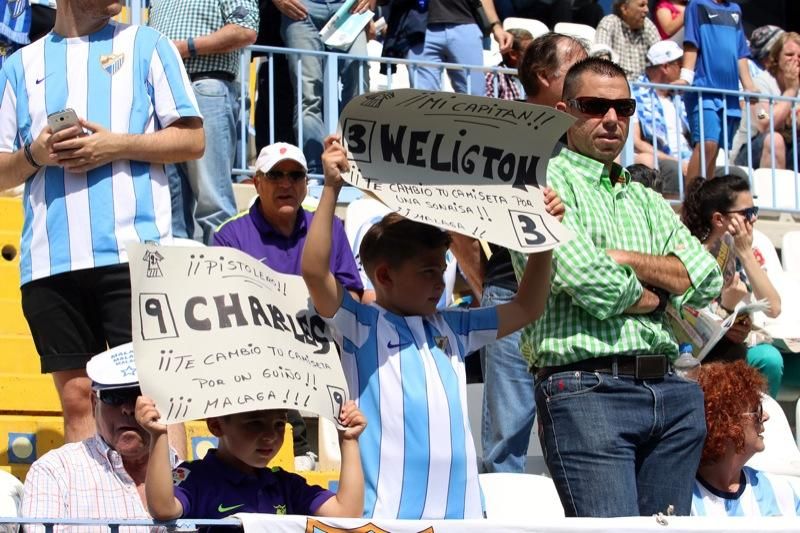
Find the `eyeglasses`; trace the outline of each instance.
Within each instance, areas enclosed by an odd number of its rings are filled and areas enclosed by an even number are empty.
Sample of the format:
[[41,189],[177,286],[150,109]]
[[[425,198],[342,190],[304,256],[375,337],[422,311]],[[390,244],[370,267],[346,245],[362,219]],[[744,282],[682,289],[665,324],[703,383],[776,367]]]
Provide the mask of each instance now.
[[141,395],[141,391],[139,387],[133,388],[116,389],[106,390],[101,390],[97,391],[97,396],[101,402],[107,405],[118,407],[127,404],[135,404],[137,397]]
[[764,420],[764,416],[763,405],[759,404],[755,411],[751,412],[742,413],[741,417],[742,416],[746,416],[754,419],[755,422],[761,422]]
[[636,101],[633,99],[608,99],[596,97],[590,97],[579,97],[568,100],[569,104],[576,109],[585,114],[593,116],[601,117],[606,115],[609,109],[613,107],[617,115],[621,117],[630,117],[635,113],[636,107]]
[[752,206],[747,208],[736,210],[729,211],[725,214],[730,214],[737,213],[742,215],[745,219],[749,220],[753,220],[758,216],[759,208],[758,206]]
[[288,171],[270,170],[265,174],[267,178],[271,181],[276,182],[281,181],[284,177],[288,177],[292,182],[298,182],[305,179],[308,174],[304,171],[296,170],[292,171]]

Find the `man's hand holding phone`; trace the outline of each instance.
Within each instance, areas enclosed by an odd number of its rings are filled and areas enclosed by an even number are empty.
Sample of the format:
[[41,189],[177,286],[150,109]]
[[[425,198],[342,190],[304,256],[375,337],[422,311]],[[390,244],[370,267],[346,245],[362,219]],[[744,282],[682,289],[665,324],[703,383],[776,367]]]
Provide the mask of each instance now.
[[116,159],[116,153],[121,148],[116,135],[99,125],[77,117],[72,110],[68,109],[48,117],[49,130],[54,131],[48,140],[50,151],[49,162],[63,167],[70,172],[79,173],[90,171]]

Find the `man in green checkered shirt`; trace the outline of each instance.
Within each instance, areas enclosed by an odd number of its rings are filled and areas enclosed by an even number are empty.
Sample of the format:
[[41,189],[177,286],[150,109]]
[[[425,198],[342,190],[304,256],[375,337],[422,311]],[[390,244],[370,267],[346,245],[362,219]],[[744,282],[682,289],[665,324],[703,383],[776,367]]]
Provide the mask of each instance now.
[[[673,374],[670,363],[679,352],[664,311],[665,304],[703,306],[721,291],[722,277],[715,260],[683,226],[667,202],[658,194],[631,181],[627,171],[613,162],[622,149],[635,106],[623,69],[608,61],[592,58],[574,64],[565,78],[562,101],[555,106],[577,119],[567,132],[568,146],[548,164],[548,185],[557,191],[566,207],[563,223],[575,232],[575,238],[555,249],[549,299],[543,317],[522,333],[521,349],[537,373],[535,391],[544,456],[568,516],[630,516],[666,513],[671,506],[676,514],[689,515],[692,485],[705,435],[703,396],[697,384]],[[524,266],[524,257],[515,253],[512,258],[517,272]]]

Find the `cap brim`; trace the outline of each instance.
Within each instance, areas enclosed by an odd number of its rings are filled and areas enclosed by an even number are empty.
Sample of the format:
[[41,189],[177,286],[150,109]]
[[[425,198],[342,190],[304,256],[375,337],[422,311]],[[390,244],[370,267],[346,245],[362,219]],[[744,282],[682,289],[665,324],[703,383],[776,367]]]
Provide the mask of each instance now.
[[129,383],[117,384],[101,384],[93,381],[91,385],[92,389],[97,391],[106,390],[124,389],[131,388],[136,388],[140,387],[139,381],[134,381]]

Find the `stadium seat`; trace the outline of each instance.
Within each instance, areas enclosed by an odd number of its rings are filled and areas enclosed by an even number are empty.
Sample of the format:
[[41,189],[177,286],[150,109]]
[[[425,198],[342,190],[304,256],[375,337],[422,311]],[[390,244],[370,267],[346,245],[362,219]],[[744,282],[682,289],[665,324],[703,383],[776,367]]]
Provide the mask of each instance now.
[[782,239],[782,262],[784,271],[792,274],[797,277],[800,276],[800,230],[785,232]]
[[485,473],[479,475],[480,484],[484,495],[486,515],[489,520],[526,521],[534,519],[563,518],[565,514],[552,479],[545,476],[530,474],[506,473]]
[[507,31],[511,29],[523,29],[529,31],[535,39],[536,38],[549,32],[550,31],[547,25],[540,21],[535,19],[512,17],[508,17],[503,22],[503,28]]
[[554,32],[571,36],[586,42],[587,47],[594,43],[596,30],[593,27],[583,24],[560,22],[555,25]]
[[797,185],[793,170],[775,169],[773,183],[773,169],[767,168],[754,169],[752,187],[755,205],[768,209],[796,209],[797,203]]
[[791,431],[786,415],[778,402],[767,395],[762,395],[762,405],[765,412],[769,414],[769,419],[764,424],[764,438],[765,450],[753,456],[746,464],[752,468],[770,473],[787,475],[800,476],[800,455],[795,438]]
[[[15,517],[19,516],[19,510],[23,494],[23,485],[15,476],[3,470],[0,470],[0,517]],[[0,532],[16,530],[16,526],[4,525],[0,525]]]

